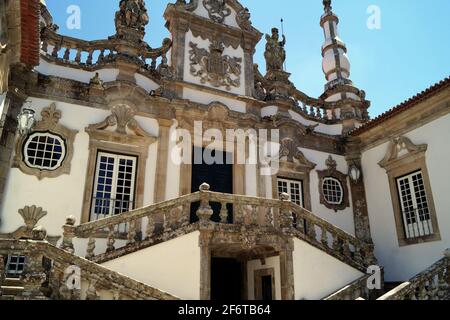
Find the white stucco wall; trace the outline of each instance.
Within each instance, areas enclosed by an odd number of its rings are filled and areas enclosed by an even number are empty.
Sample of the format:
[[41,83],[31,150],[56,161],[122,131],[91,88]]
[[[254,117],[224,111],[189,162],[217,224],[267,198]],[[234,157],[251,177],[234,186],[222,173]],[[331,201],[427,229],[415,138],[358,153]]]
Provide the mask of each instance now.
[[182,299],[191,300],[196,300],[200,299],[200,256],[199,237],[200,233],[197,231],[192,233],[178,238],[125,256],[102,264],[108,268],[147,284],[153,287],[176,296]]
[[[310,172],[310,186],[311,198],[312,212],[321,218],[331,223],[345,231],[353,235],[355,234],[354,225],[354,221],[352,205],[352,201],[349,180],[346,181],[349,194],[348,193],[350,207],[340,211],[336,212],[333,210],[329,209],[320,203],[319,184],[319,179],[317,171],[326,170],[327,168],[325,163],[330,154],[305,148],[299,148],[304,154],[307,159],[317,165],[315,169]],[[337,170],[345,174],[348,172],[348,166],[344,156],[332,155],[333,159],[337,162]]]
[[[36,176],[23,174],[19,169],[11,168],[6,185],[4,201],[0,209],[2,221],[0,228],[0,232],[12,232],[24,223],[17,211],[27,205],[36,205],[41,207],[49,213],[38,223],[46,228],[49,235],[61,235],[63,225],[67,216],[72,215],[76,217],[78,223],[80,222],[85,185],[87,165],[89,153],[89,137],[85,130],[88,125],[103,121],[110,113],[110,111],[65,103],[56,102],[57,109],[62,110],[61,124],[73,130],[78,130],[74,142],[74,151],[70,175],[63,175],[56,178],[46,178],[40,181]],[[153,199],[154,179],[156,167],[156,144],[150,145],[145,177],[144,200],[144,205],[152,204]],[[136,119],[145,130],[154,135],[158,136],[158,125],[156,120],[137,116]],[[31,104],[36,112],[37,120],[41,119],[40,113],[43,108],[49,106],[53,101],[29,97]]]
[[104,82],[108,82],[115,81],[119,73],[119,69],[102,69],[92,72],[85,71],[80,69],[70,68],[49,63],[42,59],[40,59],[40,64],[34,69],[38,72],[45,75],[50,75],[73,80],[79,81],[85,83],[89,83],[92,78],[94,77],[96,72],[98,72],[100,79]]
[[448,140],[450,136],[450,114],[403,135],[410,139],[415,144],[428,144],[428,149],[426,153],[426,160],[442,241],[399,247],[387,172],[377,164],[384,158],[388,148],[388,142],[364,152],[362,159],[363,170],[365,174],[364,179],[367,197],[371,230],[375,246],[375,253],[381,265],[385,267],[385,277],[387,281],[404,281],[425,269],[441,258],[445,249],[450,247],[450,198],[448,192],[450,188],[450,172],[449,168],[450,158],[450,150]]
[[[207,82],[203,85],[200,81],[200,77],[193,76],[190,71],[191,67],[190,62],[190,53],[191,48],[190,43],[197,44],[198,48],[208,50],[206,51],[210,52],[210,48],[211,41],[207,39],[203,40],[200,36],[195,38],[193,34],[190,30],[186,33],[185,46],[184,80],[185,81],[190,82],[196,84],[204,86],[221,90],[228,92],[239,95],[245,95],[245,73],[244,52],[241,46],[240,46],[235,49],[231,46],[227,47],[226,45],[224,50],[223,55],[227,55],[233,58],[242,58],[241,64],[240,85],[239,87],[231,86],[230,90],[227,90],[225,86],[218,87],[214,87],[211,83]],[[236,77],[233,75],[233,80]]]
[[294,264],[294,278],[295,300],[317,300],[322,299],[335,292],[352,282],[363,276],[363,273],[353,268],[317,249],[303,241],[298,239],[294,239],[293,266]]
[[262,265],[261,260],[252,260],[247,262],[248,296],[248,300],[255,300],[255,271],[259,270],[270,269],[274,268],[275,284],[275,300],[281,300],[281,288],[280,265],[280,260],[279,256],[275,257],[267,258],[264,265]]

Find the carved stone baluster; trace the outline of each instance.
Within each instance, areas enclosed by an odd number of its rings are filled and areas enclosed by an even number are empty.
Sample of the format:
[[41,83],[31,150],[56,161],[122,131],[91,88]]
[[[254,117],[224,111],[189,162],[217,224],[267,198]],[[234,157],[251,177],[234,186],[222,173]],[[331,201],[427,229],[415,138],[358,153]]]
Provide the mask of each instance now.
[[340,253],[341,251],[341,243],[339,238],[338,235],[333,235],[333,251],[337,252],[335,253]]
[[75,237],[75,230],[76,228],[74,226],[76,221],[75,217],[71,216],[70,216],[66,218],[66,223],[63,227],[63,239],[60,248],[71,253],[75,253],[74,252],[73,238]]
[[114,247],[115,241],[115,228],[114,226],[110,226],[108,227],[109,229],[107,241],[107,247],[106,252],[110,252],[115,250],[115,245]]
[[426,281],[422,281],[419,286],[418,300],[422,301],[427,300],[429,300],[428,291],[427,293],[426,285]]
[[156,69],[157,62],[155,57],[152,57],[151,65],[150,66],[150,70],[155,71],[153,70],[157,70]]
[[320,119],[322,118],[322,116],[321,111],[322,111],[320,107],[318,105],[316,108],[316,117]]
[[361,247],[357,244],[355,244],[354,253],[354,260],[359,263],[363,262],[362,256],[361,253]]
[[81,61],[81,57],[82,49],[78,48],[77,51],[75,59],[75,62],[79,64]]
[[127,245],[130,245],[136,242],[136,234],[137,236],[136,229],[136,219],[135,221],[134,219],[129,221],[129,228],[127,236]]
[[441,269],[438,275],[438,289],[437,296],[439,300],[444,300],[446,297],[449,289],[449,285],[446,281],[446,278],[445,269]]
[[86,259],[91,260],[95,255],[94,251],[96,246],[96,241],[94,237],[92,236],[90,236],[88,242],[87,248]]
[[86,62],[87,65],[92,65],[93,59],[93,51],[91,48],[88,52],[88,56]]
[[155,230],[155,222],[154,215],[152,214],[150,214],[147,218],[146,236],[146,240],[147,240],[151,239]]
[[200,206],[196,213],[201,223],[204,223],[209,222],[213,214],[213,211],[209,203],[209,193],[210,187],[208,184],[204,183],[200,186]]
[[365,261],[364,261],[366,265],[375,265],[377,264],[377,260],[374,255],[374,245],[372,244],[368,244],[364,246],[365,257]]
[[101,49],[97,62],[102,62],[104,58],[105,49]]
[[428,281],[428,288],[429,296],[430,300],[439,300],[438,296],[439,288],[439,283],[438,274],[435,274],[431,276]]
[[328,236],[326,228],[323,225],[321,228],[321,242],[324,247],[328,248],[329,244],[328,246]]
[[267,225],[270,226],[274,226],[274,218],[273,209],[274,211],[273,207],[268,207],[266,210],[266,217]]
[[65,50],[63,58],[63,60],[68,61],[69,61],[70,55],[70,47],[67,47]]
[[307,222],[308,234],[311,239],[311,240],[316,241],[317,236],[315,226],[316,225],[312,222]]
[[244,222],[244,218],[245,214],[244,207],[240,201],[238,200],[236,200],[235,205],[236,208],[235,208],[233,220],[233,224],[240,225],[242,225]]
[[314,107],[312,106],[310,106],[309,115],[313,117],[315,116]]
[[280,210],[280,227],[283,229],[289,229],[293,227],[293,218],[292,213],[290,209],[291,201],[290,195],[286,193],[282,193],[280,197],[282,202],[282,204]]
[[97,293],[96,285],[98,281],[93,279],[89,281],[89,283],[88,288],[86,292],[86,300],[99,300],[99,297]]
[[328,110],[327,109],[323,109],[323,120],[328,120],[329,118],[328,114]]
[[332,112],[332,120],[337,120],[337,114],[335,109],[333,107]]
[[220,215],[221,223],[227,224],[228,222],[228,214],[227,203],[228,202],[225,201],[221,202],[221,208]]
[[347,239],[345,239],[343,243],[343,254],[347,257],[351,257],[350,244],[349,240]]
[[52,52],[52,57],[56,58],[58,57],[58,53],[60,49],[60,45],[59,44],[55,44],[55,45]]

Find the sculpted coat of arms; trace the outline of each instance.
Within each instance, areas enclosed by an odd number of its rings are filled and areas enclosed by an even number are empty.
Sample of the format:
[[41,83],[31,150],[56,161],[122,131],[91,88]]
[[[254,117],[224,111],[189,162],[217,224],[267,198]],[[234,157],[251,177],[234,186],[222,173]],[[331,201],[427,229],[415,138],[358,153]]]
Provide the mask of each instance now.
[[207,49],[199,48],[197,44],[190,42],[190,72],[194,77],[199,77],[202,84],[209,82],[215,87],[220,87],[225,86],[227,90],[231,90],[231,87],[240,87],[241,66],[242,58],[233,57],[223,54],[224,50],[223,44],[216,40],[211,43],[209,53]]

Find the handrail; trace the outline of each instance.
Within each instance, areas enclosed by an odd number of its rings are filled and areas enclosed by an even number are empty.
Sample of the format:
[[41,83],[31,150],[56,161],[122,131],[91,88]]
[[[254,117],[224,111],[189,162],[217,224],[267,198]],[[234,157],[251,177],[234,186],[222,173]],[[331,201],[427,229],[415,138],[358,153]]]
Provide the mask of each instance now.
[[[89,286],[86,299],[98,299],[97,290],[105,289],[112,291],[116,295],[133,299],[150,299],[173,300],[178,298],[154,288],[95,263],[58,248],[45,241],[25,240],[0,239],[0,256],[12,253],[20,253],[27,256],[25,267],[21,279],[24,284],[24,291],[23,295],[33,297],[42,297],[41,287],[46,280],[51,289],[51,297],[54,299],[80,299],[80,288],[69,288],[66,282],[71,273],[67,273],[68,268],[73,267],[78,267],[81,271],[80,275],[81,279],[89,282]],[[42,266],[42,258],[44,257],[52,261],[50,270],[45,270]],[[0,276],[0,286],[2,279]]]
[[[373,245],[362,241],[301,207],[291,202],[288,195],[283,195],[281,200],[211,192],[207,184],[203,184],[198,192],[110,217],[76,226],[74,220],[71,216],[64,227],[62,248],[73,252],[74,248],[72,239],[76,237],[89,239],[86,254],[86,258],[95,260],[95,256],[104,255],[131,246],[138,247],[141,242],[159,237],[163,234],[180,230],[189,225],[191,221],[191,205],[199,202],[199,207],[195,214],[202,224],[229,224],[230,212],[229,207],[233,208],[233,220],[232,225],[239,227],[246,226],[251,227],[255,226],[290,236],[297,237],[342,260],[361,270],[365,271],[367,266],[375,264],[376,260],[373,254]],[[100,234],[107,237],[107,245],[106,252],[95,252],[96,246],[96,239]],[[117,247],[116,239],[123,236],[128,240],[121,247]],[[221,212],[212,212],[211,203],[219,203]],[[127,225],[126,232],[120,232],[120,226]]]
[[444,254],[446,256],[441,259],[430,267],[417,275],[408,281],[401,284],[377,299],[378,300],[448,300],[450,297],[450,251],[448,248]]

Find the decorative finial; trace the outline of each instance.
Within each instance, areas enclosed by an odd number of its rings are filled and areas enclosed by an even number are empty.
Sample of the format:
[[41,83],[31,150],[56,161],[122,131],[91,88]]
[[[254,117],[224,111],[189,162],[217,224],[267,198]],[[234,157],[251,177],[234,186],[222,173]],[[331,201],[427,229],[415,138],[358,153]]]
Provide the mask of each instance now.
[[330,13],[332,10],[332,1],[330,0],[323,0],[324,9],[326,13]]

